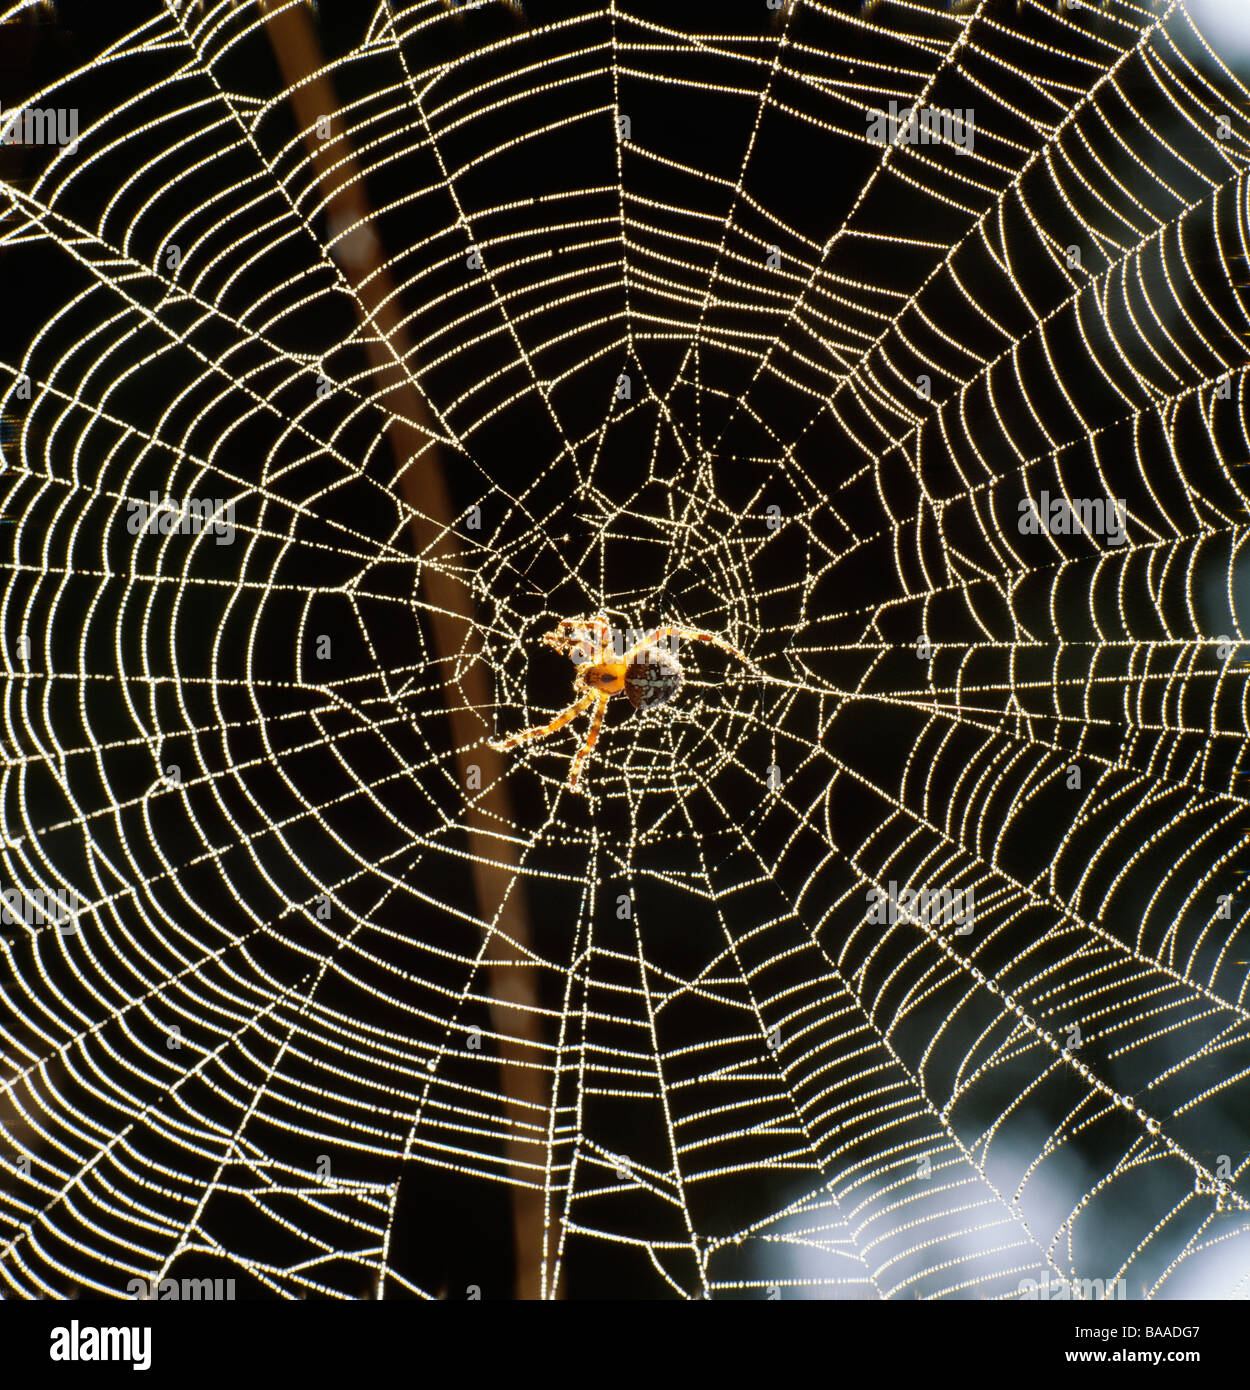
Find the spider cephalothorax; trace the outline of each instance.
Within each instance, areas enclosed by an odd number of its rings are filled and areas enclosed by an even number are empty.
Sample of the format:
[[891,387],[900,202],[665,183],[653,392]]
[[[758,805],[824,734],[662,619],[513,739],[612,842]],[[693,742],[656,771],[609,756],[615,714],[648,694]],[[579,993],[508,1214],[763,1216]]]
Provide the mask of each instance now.
[[534,726],[490,745],[500,752],[554,733],[582,713],[590,710],[590,727],[583,743],[571,762],[568,778],[569,789],[577,791],[582,767],[598,739],[609,698],[623,692],[635,709],[656,707],[671,700],[681,687],[684,674],[675,649],[681,641],[711,643],[749,665],[748,658],[727,642],[713,634],[676,625],[664,625],[627,645],[602,616],[588,619],[564,619],[540,640],[575,663],[574,701],[545,725]]

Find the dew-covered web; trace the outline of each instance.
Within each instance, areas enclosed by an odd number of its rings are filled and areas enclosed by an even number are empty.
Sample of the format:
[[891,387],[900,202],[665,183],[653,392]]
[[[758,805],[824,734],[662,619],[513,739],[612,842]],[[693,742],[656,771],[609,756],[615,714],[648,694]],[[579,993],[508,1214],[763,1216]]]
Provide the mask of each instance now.
[[[254,4],[165,5],[81,22],[48,83],[3,100],[80,111],[79,148],[29,147],[3,169],[4,584],[3,883],[27,896],[71,887],[84,903],[66,931],[20,920],[3,930],[0,1272],[9,1297],[125,1294],[130,1279],[225,1274],[249,1297],[506,1296],[512,1205],[538,1214],[539,1245],[516,1247],[548,1294],[1023,1298],[1030,1282],[1084,1279],[1086,1295],[1245,1297],[1250,1288],[1246,903],[1238,891],[1246,830],[1246,511],[1250,96],[1177,4],[890,1],[421,4],[323,5],[314,25],[334,100],[320,138]],[[682,691],[655,709],[613,699],[579,795],[564,784],[586,720],[492,760],[484,742],[548,720],[572,699],[573,665],[538,640],[560,620],[601,613],[622,630],[680,623],[734,642],[751,660],[684,643]],[[1021,531],[1022,503],[1049,497],[1124,500],[1125,537]],[[974,142],[874,144],[870,111],[971,111]],[[235,534],[129,529],[150,494],[233,504]],[[958,894],[969,921],[932,917],[906,891]],[[371,215],[351,221],[327,195],[338,168]]]

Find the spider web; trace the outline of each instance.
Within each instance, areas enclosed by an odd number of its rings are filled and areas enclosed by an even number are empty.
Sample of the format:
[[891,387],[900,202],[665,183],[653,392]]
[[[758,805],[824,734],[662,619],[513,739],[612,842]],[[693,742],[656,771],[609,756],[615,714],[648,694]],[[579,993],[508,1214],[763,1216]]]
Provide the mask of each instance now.
[[[334,220],[252,4],[165,5],[84,38],[80,62],[26,104],[80,108],[80,148],[31,150],[36,171],[4,181],[5,282],[34,287],[6,326],[3,878],[27,895],[71,886],[84,903],[68,931],[20,922],[3,930],[0,1272],[11,1296],[124,1295],[129,1279],[227,1273],[248,1296],[435,1296],[490,1262],[472,1207],[522,1188],[542,1198],[542,1288],[695,1297],[1020,1298],[1030,1278],[1124,1280],[1130,1297],[1246,1297],[1250,1263],[1245,845],[1246,311],[1240,291],[1250,252],[1247,92],[1175,4],[841,3],[452,5],[430,0],[319,16],[336,93],[326,149],[356,160],[376,215],[368,229]],[[686,683],[673,703],[637,713],[615,700],[577,796],[563,784],[583,723],[505,757],[507,817],[492,819],[447,726],[474,662],[488,662],[493,700],[478,710],[493,737],[548,719],[571,699],[572,666],[537,641],[558,619],[603,612],[624,630],[677,622],[724,636],[752,659],[682,648]],[[413,348],[391,371],[421,393],[454,499],[457,548],[417,547],[354,283],[352,238],[377,236]],[[538,1046],[526,1045],[548,1103],[520,1109],[504,1095],[493,952],[509,928],[474,895],[474,871],[508,851],[510,902],[528,904]],[[1127,537],[1021,532],[1021,504],[1050,497],[1124,499]],[[889,106],[973,111],[975,144],[873,144],[866,121]],[[130,533],[129,504],[153,494],[233,505],[234,535]],[[430,636],[439,574],[472,592],[476,628],[450,656]],[[907,906],[906,889],[945,891],[975,902],[970,931]],[[872,920],[894,883],[896,920]],[[437,1193],[461,1204],[439,1227]]]

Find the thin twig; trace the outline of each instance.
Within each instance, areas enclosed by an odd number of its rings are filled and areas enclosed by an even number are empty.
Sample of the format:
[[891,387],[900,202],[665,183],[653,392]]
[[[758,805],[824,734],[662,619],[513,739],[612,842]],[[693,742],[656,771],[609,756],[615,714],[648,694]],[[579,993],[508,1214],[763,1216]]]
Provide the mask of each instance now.
[[357,170],[342,130],[325,143],[316,136],[317,120],[339,110],[316,34],[302,8],[265,0],[266,28],[333,225],[356,229],[341,241],[337,260],[356,295],[378,400],[391,412],[388,433],[400,471],[400,485],[412,511],[412,526],[433,645],[458,687],[447,691],[447,709],[462,787],[470,785],[469,764],[480,767],[482,791],[466,804],[464,825],[472,855],[474,885],[483,922],[494,923],[489,966],[492,1025],[499,1036],[501,1084],[508,1130],[507,1155],[511,1172],[517,1299],[541,1298],[547,1255],[543,1189],[534,1174],[547,1168],[547,1142],[525,1134],[546,1130],[550,1099],[530,945],[530,926],[514,848],[492,830],[513,823],[502,757],[481,740],[491,733],[481,712],[493,698],[480,648],[472,595],[460,578],[459,546],[432,417],[424,398],[401,365],[413,361],[394,287]]

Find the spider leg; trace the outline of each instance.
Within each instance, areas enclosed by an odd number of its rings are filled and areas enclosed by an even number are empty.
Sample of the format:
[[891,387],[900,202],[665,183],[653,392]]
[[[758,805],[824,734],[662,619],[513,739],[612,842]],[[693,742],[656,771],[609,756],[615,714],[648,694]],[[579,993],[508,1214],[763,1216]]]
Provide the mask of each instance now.
[[593,631],[596,645],[589,664],[599,664],[612,649],[612,640],[611,627],[604,615],[600,614],[589,620],[589,625]]
[[608,703],[609,697],[596,694],[592,696],[597,702],[591,717],[590,727],[585,741],[573,759],[568,778],[568,786],[570,790],[577,790],[582,765],[597,742]]
[[489,740],[490,746],[497,751],[503,752],[527,742],[545,737],[561,728],[586,709],[599,695],[592,691],[582,695],[564,710],[547,723],[521,731],[503,740]]
[[747,665],[754,667],[754,663],[744,654],[731,644],[714,634],[677,625],[666,625],[658,628],[655,632],[626,651],[623,658],[628,666],[641,652],[657,646],[670,636],[674,636],[683,641],[709,643],[725,651]]

